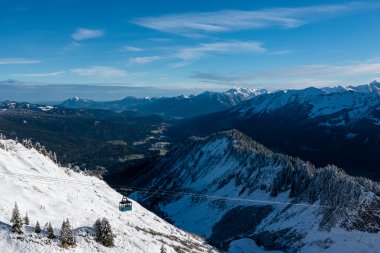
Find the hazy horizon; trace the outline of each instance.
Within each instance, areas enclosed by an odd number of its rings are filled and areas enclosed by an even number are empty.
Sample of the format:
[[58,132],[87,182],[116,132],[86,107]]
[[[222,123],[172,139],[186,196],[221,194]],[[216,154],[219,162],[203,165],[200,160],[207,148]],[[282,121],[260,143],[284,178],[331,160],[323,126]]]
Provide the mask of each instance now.
[[[75,97],[97,101],[106,101],[119,100],[129,96],[142,98],[143,97],[168,97],[195,95],[206,91],[213,92],[222,92],[234,88],[242,88],[255,89],[251,87],[242,85],[221,86],[213,89],[184,89],[147,87],[127,86],[120,84],[61,84],[29,83],[19,82],[15,80],[9,80],[5,81],[0,81],[0,88],[2,92],[0,94],[0,101],[7,101],[7,100],[19,102],[41,103],[54,104],[59,103],[67,99]],[[312,84],[299,87],[295,85],[292,89],[298,90],[310,87],[322,88],[342,86],[345,87],[352,86],[365,85],[378,80],[374,80],[366,83],[327,85],[313,86]],[[281,89],[274,89],[270,87],[261,86],[255,90],[262,89],[270,91],[283,90]]]

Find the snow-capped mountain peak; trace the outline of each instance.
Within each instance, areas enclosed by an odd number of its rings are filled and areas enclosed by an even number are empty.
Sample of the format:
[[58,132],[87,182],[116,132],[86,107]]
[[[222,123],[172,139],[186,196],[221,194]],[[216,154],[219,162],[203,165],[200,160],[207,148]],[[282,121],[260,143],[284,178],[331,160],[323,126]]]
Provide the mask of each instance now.
[[230,95],[239,96],[244,98],[248,98],[248,99],[259,95],[268,93],[268,91],[264,89],[259,90],[247,88],[239,87],[235,87],[226,91],[225,94]]
[[357,92],[368,93],[376,93],[380,95],[380,83],[375,80],[368,84],[362,85],[361,85],[354,87],[355,86],[350,86],[348,87]]
[[[252,99],[247,103],[242,104],[231,110],[233,112],[239,112],[240,115],[246,118],[253,117],[251,116],[266,113],[271,113],[282,110],[288,107],[297,106],[300,113],[303,112],[311,118],[321,117],[335,115],[336,121],[344,124],[348,124],[356,120],[364,118],[368,118],[372,119],[376,113],[375,111],[380,107],[380,96],[375,92],[358,92],[359,87],[351,88],[346,88],[342,87],[320,89],[311,87],[301,90],[297,90],[279,91],[256,97]],[[373,90],[377,86],[374,84]],[[344,115],[337,115],[341,113]]]
[[380,94],[380,83],[375,80],[371,82],[370,83],[356,86],[351,86],[353,85],[347,86],[339,85],[335,87],[326,87],[320,89],[328,93],[337,93],[351,91],[351,92],[368,93],[375,93]]

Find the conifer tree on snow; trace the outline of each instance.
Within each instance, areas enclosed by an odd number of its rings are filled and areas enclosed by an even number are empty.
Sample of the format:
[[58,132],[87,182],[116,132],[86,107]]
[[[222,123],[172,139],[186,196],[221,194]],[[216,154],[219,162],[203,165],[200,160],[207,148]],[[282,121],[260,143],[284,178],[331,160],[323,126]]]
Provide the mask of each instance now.
[[23,223],[22,218],[21,218],[17,203],[15,203],[15,206],[13,210],[12,215],[11,222],[13,223],[12,228],[12,232],[19,233],[17,234],[21,234],[23,233],[22,229]]
[[27,212],[24,218],[24,223],[25,225],[29,225],[30,223],[30,221]]
[[94,228],[93,226],[95,233],[95,237],[97,241],[101,241],[102,236],[101,229],[101,220],[99,219],[98,218],[94,224]]
[[68,219],[62,223],[61,234],[60,240],[62,248],[63,247],[74,246],[76,245],[76,241],[72,231],[71,226]]
[[31,140],[29,139],[24,139],[22,143],[25,147],[29,149],[33,148],[33,145]]
[[12,212],[12,216],[10,222],[13,223],[14,223],[17,215],[19,216],[20,215],[19,212],[18,206],[16,201],[15,204],[15,205]]
[[47,235],[48,239],[55,239],[54,231],[50,222],[49,221],[47,228]]
[[37,220],[35,228],[35,233],[40,234],[41,232],[41,228],[39,223]]
[[109,222],[106,218],[103,218],[100,222],[100,219],[99,219],[95,222],[94,227],[96,239],[98,241],[102,244],[107,247],[113,247],[114,245],[114,237],[115,237],[112,231],[112,228]]
[[104,217],[101,224],[101,228],[103,235],[103,245],[107,247],[113,247],[114,245],[114,234],[113,234],[111,226],[109,221],[105,218]]

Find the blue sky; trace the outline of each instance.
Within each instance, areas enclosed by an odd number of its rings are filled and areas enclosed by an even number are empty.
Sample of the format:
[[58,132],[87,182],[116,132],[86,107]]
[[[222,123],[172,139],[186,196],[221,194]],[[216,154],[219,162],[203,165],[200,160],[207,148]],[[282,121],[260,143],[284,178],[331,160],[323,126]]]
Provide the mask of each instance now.
[[118,85],[143,87],[147,86],[161,89],[194,90],[223,90],[233,86],[274,89],[357,84],[367,83],[375,79],[380,79],[380,3],[376,1],[273,1],[269,0],[243,1],[204,0],[106,1],[31,1],[3,1],[0,5],[0,80],[16,80],[20,82],[39,84],[79,84]]

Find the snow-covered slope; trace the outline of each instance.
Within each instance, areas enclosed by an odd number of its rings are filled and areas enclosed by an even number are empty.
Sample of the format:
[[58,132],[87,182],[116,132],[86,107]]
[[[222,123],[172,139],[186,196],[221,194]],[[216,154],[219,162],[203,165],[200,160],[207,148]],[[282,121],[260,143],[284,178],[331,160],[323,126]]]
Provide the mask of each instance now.
[[347,86],[347,87],[339,85],[340,86],[332,87],[327,87],[321,89],[329,93],[342,92],[351,91],[363,93],[376,93],[380,94],[380,83],[375,80],[368,84],[365,84],[357,86]]
[[[12,140],[0,140],[0,252],[5,253],[20,252],[24,253],[33,252],[150,252],[161,252],[162,246],[168,252],[211,252],[215,251],[200,238],[187,233],[173,226],[159,218],[133,201],[133,211],[121,213],[118,209],[118,203],[121,199],[121,195],[106,185],[102,180],[75,172],[67,168],[60,167],[47,157],[41,154],[34,149],[28,149],[19,143]],[[58,240],[50,241],[46,239],[46,230],[42,234],[42,238],[33,237],[33,227],[38,220],[42,227],[48,222],[52,223],[56,235],[59,235],[62,222],[68,217],[75,231],[77,242],[77,247],[67,250],[60,249]],[[91,228],[97,218],[108,218],[115,234],[115,248],[105,248],[93,240]],[[26,233],[18,239],[16,235],[9,231],[11,213],[16,201],[23,216],[27,212],[32,224],[25,228]]]
[[[378,252],[378,242],[380,238],[380,185],[366,179],[350,177],[336,167],[315,168],[312,164],[301,160],[272,152],[238,132],[234,130],[216,134],[203,138],[195,138],[176,147],[161,160],[150,173],[141,178],[141,183],[152,189],[159,189],[154,192],[165,197],[161,200],[141,193],[134,196],[151,208],[159,210],[178,226],[206,237],[215,245],[222,249],[239,252],[239,248],[245,252],[258,252],[258,245],[270,250],[279,250],[289,252]],[[182,192],[173,197],[173,192]]]
[[72,108],[86,108],[92,105],[93,102],[94,104],[94,101],[86,99],[84,99],[76,96],[74,97],[66,100],[61,104],[63,107]]
[[256,114],[272,113],[285,108],[290,105],[298,105],[298,107],[307,112],[309,118],[325,117],[327,119],[324,125],[326,126],[348,124],[364,118],[372,120],[374,124],[379,124],[379,120],[376,115],[380,109],[380,84],[375,81],[368,84],[357,86],[350,86],[346,87],[342,86],[321,88],[321,89],[312,87],[300,90],[284,90],[271,93],[264,93],[265,95],[255,97],[251,100],[231,110],[232,112],[238,112],[242,117],[249,118]]
[[375,180],[380,180],[380,171],[377,158],[380,145],[380,94],[374,91],[380,84],[374,82],[370,84],[351,88],[339,87],[332,89],[307,88],[302,90],[286,90],[262,94],[242,103],[226,111],[200,116],[178,123],[172,133],[186,137],[194,135],[201,136],[208,135],[222,130],[237,129],[273,149],[311,161],[320,166],[331,164],[337,164],[353,175],[365,176]]
[[[375,111],[380,109],[380,96],[376,93],[371,93],[357,92],[350,90],[346,90],[343,92],[327,92],[321,89],[313,88],[308,88],[303,90],[298,90],[280,91],[262,96],[257,97],[244,104],[233,109],[232,112],[237,112],[244,117],[250,117],[255,114],[270,113],[292,104],[297,104],[306,111],[307,111],[310,118],[315,118],[325,116],[337,116],[337,118],[341,117],[343,113],[349,116],[345,118],[341,118],[340,123],[347,123],[364,118],[371,118]],[[375,118],[374,120],[375,124],[377,121]]]

